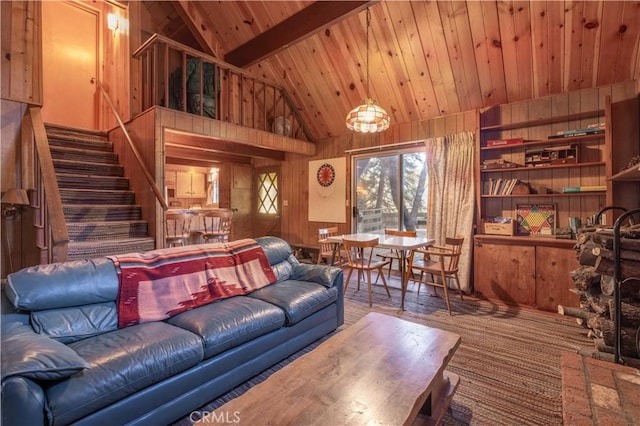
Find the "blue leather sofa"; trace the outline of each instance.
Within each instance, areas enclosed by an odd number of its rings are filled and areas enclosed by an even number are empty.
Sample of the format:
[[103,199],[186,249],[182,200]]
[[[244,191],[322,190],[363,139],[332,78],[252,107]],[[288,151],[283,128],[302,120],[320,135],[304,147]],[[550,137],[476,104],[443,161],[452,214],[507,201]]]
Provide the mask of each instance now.
[[247,295],[227,298],[179,314],[163,321],[149,322],[117,329],[116,306],[118,280],[113,262],[107,258],[59,263],[26,268],[9,276],[2,296],[2,425],[75,424],[95,425],[136,424],[167,424],[191,413],[198,408],[334,330],[343,323],[343,277],[341,268],[319,265],[299,264],[286,240],[273,237],[257,238],[267,256],[278,281]]

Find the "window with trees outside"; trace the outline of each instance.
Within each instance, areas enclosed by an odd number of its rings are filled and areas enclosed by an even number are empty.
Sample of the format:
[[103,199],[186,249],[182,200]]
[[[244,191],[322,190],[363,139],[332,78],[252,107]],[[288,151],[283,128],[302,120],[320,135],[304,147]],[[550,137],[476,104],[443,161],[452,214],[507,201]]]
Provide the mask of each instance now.
[[424,151],[408,150],[401,152],[395,152],[387,154],[365,155],[354,157],[353,171],[354,195],[352,199],[356,200],[354,223],[354,232],[383,232],[385,228],[411,231],[416,230],[420,236],[426,233],[427,175],[426,157]]
[[258,213],[265,214],[274,215],[278,213],[278,181],[276,172],[270,172],[268,173],[260,173],[258,176]]

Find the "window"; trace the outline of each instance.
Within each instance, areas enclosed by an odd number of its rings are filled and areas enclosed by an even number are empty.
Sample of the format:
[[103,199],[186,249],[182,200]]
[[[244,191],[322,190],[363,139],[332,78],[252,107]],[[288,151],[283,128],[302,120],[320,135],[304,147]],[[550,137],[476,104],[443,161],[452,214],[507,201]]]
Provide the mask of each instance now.
[[268,173],[260,173],[258,176],[258,213],[263,214],[274,215],[278,214],[278,181],[276,172],[270,172]]
[[354,157],[354,176],[352,180],[355,184],[353,200],[356,200],[356,207],[357,217],[353,220],[355,232],[369,232],[382,231],[384,228],[424,232],[426,227],[427,183],[427,176],[426,157],[424,151],[408,150],[398,153],[380,154]]

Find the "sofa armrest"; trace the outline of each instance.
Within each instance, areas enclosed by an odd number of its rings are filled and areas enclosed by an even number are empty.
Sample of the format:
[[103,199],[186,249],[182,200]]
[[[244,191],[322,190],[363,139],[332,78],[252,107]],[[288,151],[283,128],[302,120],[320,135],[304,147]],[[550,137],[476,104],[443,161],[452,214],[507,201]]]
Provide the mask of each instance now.
[[317,283],[329,288],[335,286],[342,285],[342,269],[338,267],[323,265],[298,263],[293,265],[292,272],[290,278],[303,281],[307,281]]
[[45,419],[46,411],[45,396],[43,390],[37,383],[24,377],[16,376],[7,379],[2,382],[1,394],[1,409],[2,415],[0,423],[6,425],[41,425],[52,424]]

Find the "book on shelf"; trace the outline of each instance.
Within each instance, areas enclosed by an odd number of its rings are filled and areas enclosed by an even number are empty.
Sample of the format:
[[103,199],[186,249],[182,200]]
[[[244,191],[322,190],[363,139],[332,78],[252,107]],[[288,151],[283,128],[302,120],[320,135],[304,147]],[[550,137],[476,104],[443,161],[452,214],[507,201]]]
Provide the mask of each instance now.
[[514,188],[520,180],[515,178],[510,179],[502,178],[490,178],[485,182],[484,187],[483,194],[488,195],[511,195]]
[[580,133],[588,133],[603,132],[605,127],[605,122],[601,123],[596,123],[588,125],[586,128],[574,129],[557,131],[555,135],[574,135]]
[[487,140],[485,145],[486,147],[503,146],[522,144],[524,143],[524,139],[520,137],[516,138],[496,139]]
[[598,134],[603,134],[605,130],[601,129],[594,129],[586,130],[582,129],[581,131],[577,131],[573,133],[567,133],[552,135],[548,136],[548,139],[559,139],[578,136],[582,136]]
[[601,192],[606,191],[606,185],[588,185],[586,186],[566,186],[562,188],[562,192],[564,193],[581,192]]
[[515,163],[499,158],[501,159],[490,159],[484,160],[481,166],[481,170],[492,169],[500,169],[517,167],[520,165]]

